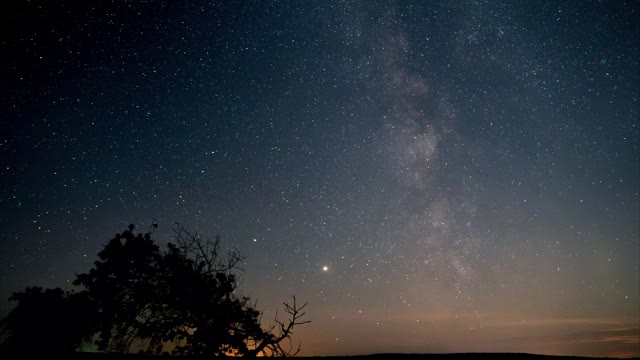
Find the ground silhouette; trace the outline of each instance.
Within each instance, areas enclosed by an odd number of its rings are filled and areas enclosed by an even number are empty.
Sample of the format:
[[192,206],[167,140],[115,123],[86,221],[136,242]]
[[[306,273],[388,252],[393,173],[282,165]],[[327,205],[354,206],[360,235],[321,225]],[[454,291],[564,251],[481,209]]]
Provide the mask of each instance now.
[[[300,359],[315,360],[461,360],[465,359],[478,360],[580,360],[609,359],[617,359],[609,357],[590,357],[542,355],[522,353],[463,353],[441,354],[411,354],[390,353],[386,354],[380,354],[349,356],[306,357],[299,357]],[[77,353],[69,359],[79,360],[157,360],[159,356],[129,355],[105,354]],[[174,359],[174,357],[166,357],[169,359]]]

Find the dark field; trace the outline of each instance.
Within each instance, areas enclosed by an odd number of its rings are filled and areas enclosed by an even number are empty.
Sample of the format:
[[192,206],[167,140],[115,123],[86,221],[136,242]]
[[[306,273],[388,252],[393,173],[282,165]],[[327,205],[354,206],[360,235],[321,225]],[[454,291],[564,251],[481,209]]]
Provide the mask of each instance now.
[[[565,360],[596,359],[614,359],[616,358],[601,357],[556,356],[528,354],[524,353],[461,353],[457,354],[379,354],[369,355],[347,356],[309,357],[298,357],[299,359],[314,360],[318,359],[331,360],[393,360],[397,359],[402,360],[441,360],[476,359],[487,360],[491,359],[504,360],[518,359],[527,360]],[[126,354],[122,355],[114,354],[88,353],[76,353],[68,359],[89,360],[141,360],[165,358],[168,359],[188,359],[181,357],[140,355],[132,354]]]

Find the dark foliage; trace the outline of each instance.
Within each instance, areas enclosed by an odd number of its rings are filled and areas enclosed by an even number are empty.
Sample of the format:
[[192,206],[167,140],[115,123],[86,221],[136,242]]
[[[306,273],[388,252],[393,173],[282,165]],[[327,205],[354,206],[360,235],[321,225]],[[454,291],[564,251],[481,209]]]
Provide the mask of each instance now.
[[[117,234],[98,255],[98,259],[88,273],[78,275],[74,285],[81,286],[83,291],[77,294],[64,293],[59,289],[43,291],[31,288],[14,295],[19,304],[2,323],[11,335],[5,343],[8,348],[20,350],[35,339],[46,339],[57,352],[72,352],[83,339],[93,341],[99,350],[122,353],[135,352],[150,354],[168,353],[202,357],[229,355],[250,357],[260,355],[291,356],[299,352],[290,343],[293,326],[309,322],[301,320],[305,305],[298,307],[294,298],[292,303],[285,303],[285,312],[291,317],[285,322],[275,319],[276,325],[267,331],[261,328],[259,311],[255,309],[249,298],[237,295],[236,272],[243,258],[234,250],[223,256],[220,250],[220,239],[211,240],[199,237],[178,224],[175,233],[175,242],[162,249],[151,240],[151,233],[134,235],[132,225],[121,234]],[[69,330],[69,319],[74,326]]]
[[6,338],[3,344],[2,354],[12,358],[22,355],[67,354],[76,350],[83,340],[87,340],[89,336],[95,332],[95,324],[94,320],[97,314],[97,309],[86,292],[76,293],[65,292],[59,288],[44,290],[38,287],[29,287],[22,292],[14,293],[10,300],[17,301],[18,305],[0,323],[2,331]]
[[134,236],[132,232],[134,228],[131,224],[128,230],[115,236],[98,255],[99,259],[88,273],[79,275],[73,285],[82,285],[90,295],[91,299],[99,308],[97,322],[99,326],[99,336],[96,344],[100,350],[119,352],[126,352],[137,337],[144,337],[153,330],[153,322],[145,321],[153,307],[155,290],[158,286],[157,273],[161,270],[159,265],[162,258],[159,248],[150,238],[150,234]]

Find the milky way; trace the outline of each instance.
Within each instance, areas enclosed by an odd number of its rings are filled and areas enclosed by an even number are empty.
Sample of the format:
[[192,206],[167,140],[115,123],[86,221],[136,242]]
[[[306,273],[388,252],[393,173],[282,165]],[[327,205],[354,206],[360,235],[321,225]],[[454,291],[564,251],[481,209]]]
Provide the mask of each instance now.
[[[158,242],[170,241],[173,222],[180,222],[202,234],[221,235],[225,243],[247,256],[240,289],[257,300],[266,325],[289,296],[310,302],[308,316],[313,322],[297,331],[305,355],[364,354],[378,352],[436,352],[507,351],[600,356],[640,355],[639,145],[638,4],[617,1],[558,3],[554,1],[485,2],[361,1],[280,2],[108,2],[65,6],[38,0],[4,9],[2,22],[9,25],[3,43],[2,128],[0,132],[0,256],[1,298],[30,285],[70,288],[75,274],[89,269],[102,245],[132,222],[145,232],[152,222],[159,222]],[[6,314],[13,304],[2,300],[0,315]]]

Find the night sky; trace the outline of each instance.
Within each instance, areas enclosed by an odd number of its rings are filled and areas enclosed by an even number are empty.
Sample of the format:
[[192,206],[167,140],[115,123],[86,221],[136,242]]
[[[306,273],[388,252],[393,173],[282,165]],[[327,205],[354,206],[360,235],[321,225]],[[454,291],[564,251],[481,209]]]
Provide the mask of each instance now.
[[168,1],[22,1],[1,5],[0,248],[0,317],[10,310],[9,294],[32,285],[70,288],[76,273],[87,272],[101,247],[131,222],[145,233],[154,221],[160,224],[154,238],[163,244],[170,240],[174,221],[212,237],[220,233],[225,244],[247,256],[241,290],[256,299],[267,323],[290,295],[309,302],[308,319],[314,321],[296,331],[305,355],[362,354],[380,352],[433,352],[506,351],[599,356],[640,356],[640,134],[639,115],[640,3],[633,1]]

